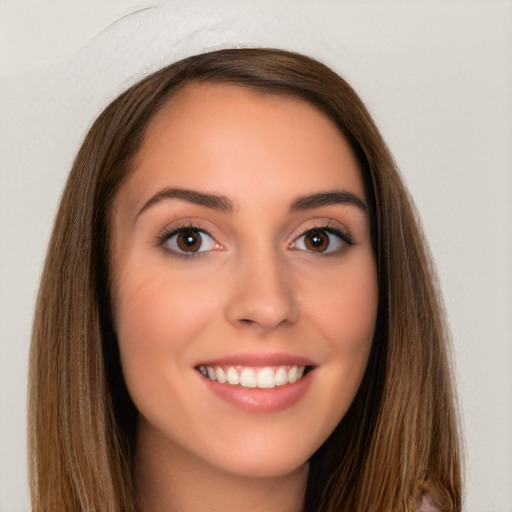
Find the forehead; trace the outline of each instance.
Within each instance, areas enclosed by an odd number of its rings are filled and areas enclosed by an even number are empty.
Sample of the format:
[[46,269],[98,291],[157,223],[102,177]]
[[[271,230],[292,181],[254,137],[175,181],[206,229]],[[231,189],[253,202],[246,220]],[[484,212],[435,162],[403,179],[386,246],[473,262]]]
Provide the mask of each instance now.
[[364,196],[364,189],[358,163],[346,139],[332,120],[317,108],[299,98],[262,92],[231,84],[193,83],[184,87],[165,104],[150,122],[132,172],[128,180],[132,190],[137,196],[150,194],[166,186],[191,187],[213,191],[220,189],[223,194],[236,198],[243,182],[246,188],[272,195],[276,190],[285,187],[290,194],[300,195],[305,192],[301,188],[315,186],[319,189],[347,188]]

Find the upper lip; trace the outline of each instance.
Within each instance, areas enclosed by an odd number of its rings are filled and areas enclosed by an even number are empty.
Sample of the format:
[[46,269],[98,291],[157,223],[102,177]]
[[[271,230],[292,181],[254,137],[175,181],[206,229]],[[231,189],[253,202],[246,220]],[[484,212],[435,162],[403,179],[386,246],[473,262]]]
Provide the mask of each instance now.
[[201,361],[197,366],[203,365],[208,366],[224,366],[222,365],[233,366],[265,367],[274,366],[290,365],[305,366],[316,366],[315,362],[306,357],[294,354],[286,353],[242,353],[238,354],[232,354]]

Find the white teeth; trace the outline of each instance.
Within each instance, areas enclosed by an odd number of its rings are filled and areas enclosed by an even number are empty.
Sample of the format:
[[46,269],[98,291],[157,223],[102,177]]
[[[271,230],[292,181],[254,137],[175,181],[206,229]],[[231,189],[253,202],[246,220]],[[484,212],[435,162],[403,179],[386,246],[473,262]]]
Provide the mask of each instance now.
[[287,372],[285,368],[279,368],[279,369],[275,374],[275,384],[276,386],[280,386],[284,385],[288,383],[288,376]]
[[257,386],[256,374],[255,374],[254,370],[253,370],[249,368],[244,368],[241,373],[240,376],[240,384],[244,387],[246,387],[253,388]]
[[270,368],[264,368],[258,373],[256,378],[257,380],[257,388],[271,388],[275,387],[275,378],[274,371]]
[[227,378],[225,373],[222,367],[217,367],[215,371],[215,374],[218,382],[223,383],[227,382]]
[[240,382],[240,376],[237,370],[233,367],[229,367],[227,373],[227,380],[229,384],[234,385],[238,385]]
[[199,365],[198,369],[205,377],[223,384],[236,385],[249,388],[255,388],[268,389],[294,383],[303,377],[305,370],[305,366],[287,365],[276,367],[253,368],[249,367],[240,367],[228,366],[230,367]]

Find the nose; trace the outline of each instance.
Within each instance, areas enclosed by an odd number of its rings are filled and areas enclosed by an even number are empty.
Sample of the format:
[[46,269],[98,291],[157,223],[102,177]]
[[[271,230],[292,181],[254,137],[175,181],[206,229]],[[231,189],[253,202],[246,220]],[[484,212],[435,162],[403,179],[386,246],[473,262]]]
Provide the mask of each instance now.
[[252,326],[264,332],[270,331],[287,324],[291,325],[297,321],[299,314],[299,309],[295,294],[286,269],[286,262],[280,260],[273,254],[263,255],[261,254],[241,262],[233,278],[233,287],[227,305],[227,318],[234,326]]

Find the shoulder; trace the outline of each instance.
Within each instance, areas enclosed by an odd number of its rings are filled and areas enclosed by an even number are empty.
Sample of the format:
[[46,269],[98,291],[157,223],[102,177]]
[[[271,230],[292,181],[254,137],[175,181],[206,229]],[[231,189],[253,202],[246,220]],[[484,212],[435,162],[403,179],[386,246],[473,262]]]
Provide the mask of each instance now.
[[428,495],[422,495],[420,499],[418,501],[418,505],[417,512],[442,512],[439,508],[435,506],[431,500]]

